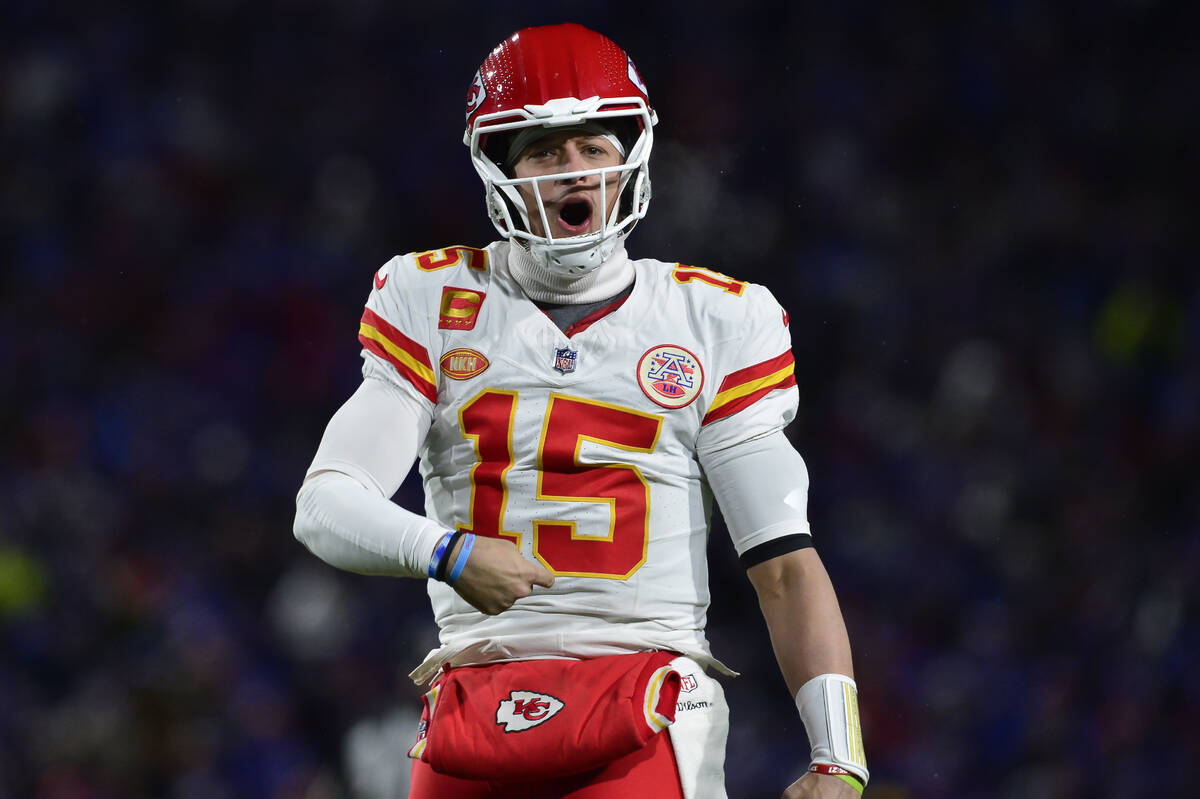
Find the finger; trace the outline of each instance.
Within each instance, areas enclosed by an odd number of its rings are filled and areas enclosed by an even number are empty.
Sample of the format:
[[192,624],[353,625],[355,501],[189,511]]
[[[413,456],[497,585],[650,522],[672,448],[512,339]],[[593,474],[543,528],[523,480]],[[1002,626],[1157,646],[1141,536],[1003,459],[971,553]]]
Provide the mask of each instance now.
[[553,586],[555,579],[553,574],[539,564],[534,564],[535,568],[535,573],[532,581],[534,585],[548,588]]

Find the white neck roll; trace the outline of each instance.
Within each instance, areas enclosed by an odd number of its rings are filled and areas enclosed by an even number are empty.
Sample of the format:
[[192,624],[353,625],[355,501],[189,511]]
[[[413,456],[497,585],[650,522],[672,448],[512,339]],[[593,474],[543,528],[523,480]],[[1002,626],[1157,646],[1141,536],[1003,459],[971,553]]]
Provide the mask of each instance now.
[[635,269],[627,254],[623,244],[618,244],[611,256],[599,266],[583,276],[577,277],[564,276],[556,273],[537,262],[526,249],[514,241],[509,241],[508,265],[509,271],[525,293],[532,301],[565,304],[579,304],[600,301],[616,295],[626,288],[634,281]]

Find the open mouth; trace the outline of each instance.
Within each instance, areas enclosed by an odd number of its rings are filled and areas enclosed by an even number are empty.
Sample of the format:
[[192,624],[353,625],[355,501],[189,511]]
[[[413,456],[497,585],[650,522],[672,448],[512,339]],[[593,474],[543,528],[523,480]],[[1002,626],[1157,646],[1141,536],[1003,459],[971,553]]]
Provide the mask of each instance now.
[[573,235],[579,235],[588,232],[592,213],[592,203],[585,197],[581,195],[576,197],[569,198],[560,205],[558,213],[558,220],[563,229]]

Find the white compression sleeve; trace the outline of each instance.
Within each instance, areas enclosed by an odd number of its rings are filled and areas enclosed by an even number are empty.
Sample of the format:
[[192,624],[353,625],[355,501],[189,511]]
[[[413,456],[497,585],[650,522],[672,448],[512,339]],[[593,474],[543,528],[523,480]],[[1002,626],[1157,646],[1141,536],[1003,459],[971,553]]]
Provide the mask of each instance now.
[[368,377],[329,421],[313,461],[307,472],[307,477],[326,470],[342,471],[387,497],[391,498],[407,475],[432,424],[432,416],[428,405],[419,402],[397,387],[378,379]]
[[333,566],[361,573],[424,577],[432,550],[446,530],[434,521],[401,508],[389,499],[407,474],[431,422],[429,411],[387,384],[368,378],[331,420],[298,495],[294,534],[310,551]]
[[344,473],[333,471],[324,471],[306,480],[297,497],[297,512],[294,527],[295,536],[314,554],[331,565],[354,572],[397,576],[424,577],[433,549],[446,530],[431,520],[407,511]]
[[739,556],[756,546],[783,535],[810,532],[807,514],[808,472],[803,460],[781,430],[711,452],[700,452],[700,462],[722,512]]

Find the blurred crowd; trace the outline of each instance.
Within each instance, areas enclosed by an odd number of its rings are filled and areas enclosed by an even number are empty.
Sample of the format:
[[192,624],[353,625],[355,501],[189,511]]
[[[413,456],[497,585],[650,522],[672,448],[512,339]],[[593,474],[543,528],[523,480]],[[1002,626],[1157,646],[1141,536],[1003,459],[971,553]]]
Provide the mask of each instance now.
[[[630,254],[701,265],[768,285],[790,312],[801,407],[790,433],[811,471],[810,519],[851,628],[874,798],[889,799],[1181,796],[1194,784],[1200,747],[1196,579],[1200,571],[1200,296],[1194,261],[1197,106],[1196,10],[1168,2],[782,3],[401,4],[370,0],[193,0],[116,4],[8,2],[0,26],[0,243],[0,798],[379,799],[402,796],[421,690],[405,674],[437,642],[422,583],[337,573],[306,552],[291,536],[294,496],[328,417],[360,381],[356,325],[375,268],[396,253],[493,239],[461,135],[465,89],[487,50],[518,27],[574,19],[611,36],[634,56],[661,118],[651,165],[656,200],[629,242]],[[733,715],[727,770],[731,797],[775,798],[808,761],[804,732],[776,668],[754,598],[718,520],[711,541],[714,651],[746,676],[726,682]],[[420,483],[410,477],[395,499],[418,510]]]

